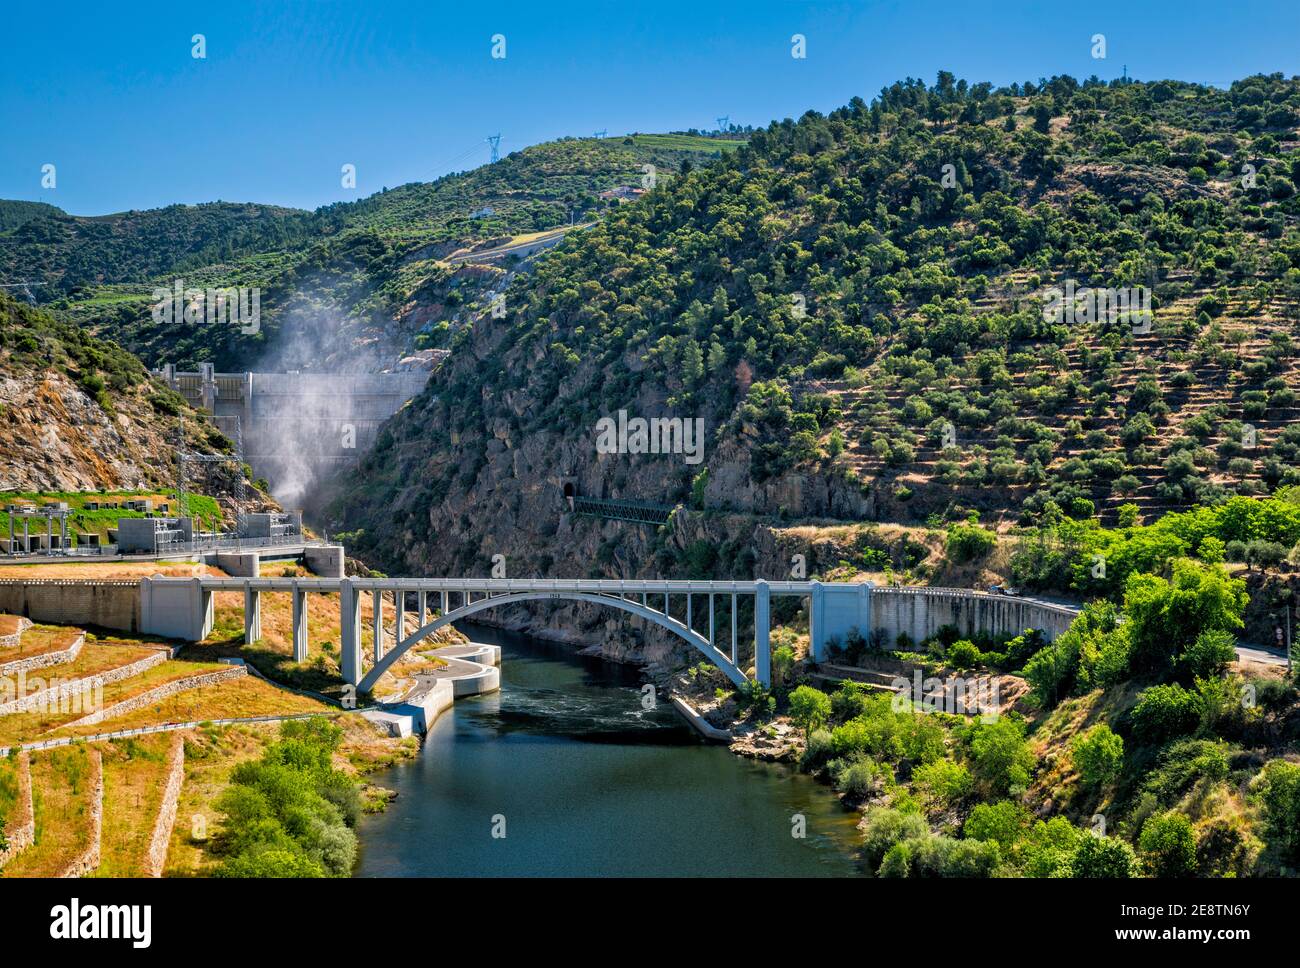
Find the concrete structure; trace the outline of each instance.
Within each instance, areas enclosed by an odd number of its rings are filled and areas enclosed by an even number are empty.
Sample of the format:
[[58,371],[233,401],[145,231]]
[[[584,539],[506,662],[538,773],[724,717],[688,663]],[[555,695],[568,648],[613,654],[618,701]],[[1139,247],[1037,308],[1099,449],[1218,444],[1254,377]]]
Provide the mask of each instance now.
[[155,553],[165,553],[169,546],[194,541],[194,524],[191,518],[149,517],[144,518],[119,518],[116,530],[118,551],[124,554]]
[[[273,485],[290,473],[302,473],[304,461],[313,473],[331,469],[342,463],[353,462],[372,445],[380,426],[407,401],[423,390],[431,371],[424,370],[389,373],[328,374],[314,373],[216,373],[211,364],[201,364],[199,372],[178,372],[170,364],[153,373],[195,406],[214,415],[216,426],[233,439],[243,439],[243,460]],[[284,443],[292,438],[292,449]]]
[[[1067,628],[1077,610],[1056,604],[956,589],[878,589],[867,583],[732,581],[440,579],[388,578],[201,578],[187,579],[154,578],[141,581],[141,631],[198,642],[212,630],[212,594],[219,590],[243,590],[248,609],[258,609],[254,599],[264,591],[287,591],[293,594],[293,636],[296,662],[307,659],[305,595],[314,592],[339,592],[341,640],[340,661],[342,677],[363,692],[370,691],[387,669],[408,650],[444,626],[486,610],[531,601],[580,601],[617,609],[674,633],[719,667],[737,687],[746,682],[738,650],[741,605],[752,613],[754,677],[764,685],[771,685],[770,648],[771,597],[798,597],[807,601],[814,660],[825,660],[829,644],[855,631],[865,636],[879,628],[887,635],[955,625],[962,633],[1016,634],[1027,628],[1040,628],[1051,638]],[[361,600],[367,594],[373,598],[376,616],[382,616],[383,595],[393,595],[398,614],[398,640],[388,649],[382,622],[376,619],[373,664],[365,671],[361,652]],[[403,617],[406,595],[417,595],[422,625],[407,635]],[[437,617],[428,622],[423,608],[431,594],[438,598]]]
[[239,537],[256,538],[285,538],[302,534],[302,511],[287,513],[250,513],[242,516],[244,530]]
[[[68,519],[73,515],[66,502],[56,502],[38,506],[29,504],[10,504],[5,508],[8,521],[8,536],[5,540],[5,547],[9,554],[30,554],[35,551],[51,554],[65,552],[68,547]],[[33,534],[31,531],[31,520],[45,520],[45,531]],[[22,536],[17,533],[15,519],[20,520],[22,527]]]

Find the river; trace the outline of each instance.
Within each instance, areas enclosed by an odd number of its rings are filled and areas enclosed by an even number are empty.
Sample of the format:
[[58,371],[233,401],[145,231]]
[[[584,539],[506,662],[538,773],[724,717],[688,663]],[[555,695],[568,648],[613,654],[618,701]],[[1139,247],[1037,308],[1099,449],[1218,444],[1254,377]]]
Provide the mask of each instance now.
[[[479,626],[463,625],[470,639],[502,645],[502,689],[493,695],[459,700],[432,728],[418,757],[371,777],[399,794],[385,812],[361,820],[358,876],[846,876],[861,872],[855,856],[857,814],[844,809],[827,790],[791,768],[737,757],[723,747],[701,743],[665,701],[643,710],[639,676],[627,667],[573,654],[572,648]],[[805,818],[805,837],[792,836],[796,814]]]

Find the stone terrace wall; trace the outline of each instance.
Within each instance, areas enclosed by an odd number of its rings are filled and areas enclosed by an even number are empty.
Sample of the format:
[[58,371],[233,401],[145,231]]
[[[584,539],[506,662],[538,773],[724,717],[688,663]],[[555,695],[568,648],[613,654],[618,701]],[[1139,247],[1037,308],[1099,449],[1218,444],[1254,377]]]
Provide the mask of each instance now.
[[193,689],[222,683],[247,675],[247,670],[243,665],[188,677],[164,684],[105,708],[74,722],[65,725],[72,726],[92,725],[140,709],[169,697]]
[[[85,702],[86,692],[92,692],[106,684],[132,678],[165,661],[170,657],[170,650],[163,649],[124,666],[78,680],[60,681],[53,685],[0,704],[0,716],[54,707],[66,700],[74,700],[80,695]],[[17,692],[26,692],[25,684],[19,684]]]
[[145,872],[148,877],[161,877],[164,868],[178,807],[179,797],[183,785],[185,760],[184,749],[184,732],[178,732],[173,735],[167,766],[167,778],[163,796],[145,859]]
[[130,632],[139,632],[140,614],[140,583],[132,581],[32,580],[12,580],[0,580],[0,611],[25,616],[39,623],[62,625],[93,625]]
[[971,636],[980,632],[996,635],[1016,635],[1028,628],[1042,629],[1051,640],[1066,630],[1077,613],[1069,608],[1022,598],[974,593],[969,591],[926,588],[878,588],[871,591],[871,630],[883,629],[891,642],[901,633],[906,633],[916,644],[936,634],[945,625],[955,626],[962,636]]
[[0,852],[0,870],[12,859],[35,842],[34,805],[30,769],[30,760],[27,752],[22,752],[18,757],[17,763],[18,777],[18,813],[6,825],[7,848]]
[[[72,662],[79,656],[85,641],[85,635],[81,632],[67,648],[0,663],[0,676],[8,676]],[[0,707],[2,713],[4,707]]]
[[104,791],[102,757],[98,749],[92,748],[89,751],[91,769],[90,774],[90,831],[89,844],[82,854],[72,860],[57,876],[61,878],[79,878],[98,869],[101,859],[101,850],[103,815],[103,795]]
[[29,619],[21,616],[17,616],[17,631],[6,635],[0,635],[0,649],[5,648],[13,648],[20,645],[23,632],[33,624]]

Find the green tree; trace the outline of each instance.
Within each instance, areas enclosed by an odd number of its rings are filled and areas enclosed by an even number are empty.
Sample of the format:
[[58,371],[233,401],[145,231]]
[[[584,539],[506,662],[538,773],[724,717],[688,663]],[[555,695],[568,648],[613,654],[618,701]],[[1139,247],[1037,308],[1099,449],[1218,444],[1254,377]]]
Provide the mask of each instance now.
[[1123,759],[1123,740],[1104,724],[1100,724],[1074,738],[1072,745],[1072,760],[1086,785],[1092,788],[1099,788],[1112,780],[1119,774]]
[[1122,840],[1086,832],[1080,839],[1069,864],[1070,876],[1074,878],[1131,878],[1137,875],[1137,862],[1132,848]]
[[803,729],[806,738],[810,737],[813,730],[825,725],[831,713],[831,699],[827,694],[811,686],[801,685],[792,691],[789,698],[790,713],[792,721]]
[[1165,813],[1151,816],[1144,824],[1138,842],[1142,865],[1145,872],[1152,877],[1165,878],[1191,877],[1196,873],[1197,863],[1196,837],[1188,817],[1173,811]]
[[1015,793],[1027,787],[1035,760],[1025,737],[1024,721],[1008,716],[1001,716],[996,721],[977,724],[971,743],[976,777],[997,794]]
[[1170,580],[1151,574],[1132,574],[1127,582],[1124,607],[1130,626],[1133,669],[1139,672],[1165,672],[1203,632],[1213,630],[1235,630],[1243,627],[1242,614],[1248,599],[1244,582],[1229,577],[1222,567],[1184,558],[1174,561]]

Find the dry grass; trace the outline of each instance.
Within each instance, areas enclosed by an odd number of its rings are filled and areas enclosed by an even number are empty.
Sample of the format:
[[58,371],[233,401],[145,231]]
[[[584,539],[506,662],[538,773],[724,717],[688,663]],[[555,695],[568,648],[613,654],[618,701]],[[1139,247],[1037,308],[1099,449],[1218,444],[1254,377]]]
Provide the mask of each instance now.
[[35,625],[24,631],[17,646],[0,648],[0,662],[8,662],[68,649],[82,633],[79,629],[40,625]]
[[153,827],[161,804],[165,781],[167,753],[172,741],[171,733],[148,736],[97,744],[103,756],[104,778],[104,807],[101,849],[101,863],[94,876],[106,877],[139,877],[145,875],[145,857]]
[[36,838],[34,845],[21,853],[0,872],[5,877],[52,877],[89,845],[90,832],[90,765],[87,749],[81,745],[71,747],[34,753],[31,758]]
[[199,564],[154,562],[63,562],[22,565],[0,565],[0,578],[33,580],[40,579],[131,580],[160,575],[166,577],[189,577],[200,576],[225,577],[225,573],[216,568]]
[[[0,717],[0,743],[8,744],[32,741],[59,727],[88,715],[95,708],[86,708],[87,703],[70,701],[59,708]],[[129,679],[104,685],[102,695],[102,705],[106,707],[137,695],[149,689],[183,678],[224,668],[214,663],[177,662],[169,660]],[[114,727],[98,724],[80,732],[105,732]],[[99,697],[86,697],[91,703]],[[63,667],[55,667],[51,673]]]
[[336,711],[333,707],[311,698],[288,692],[256,678],[249,676],[213,685],[200,687],[167,698],[149,706],[93,725],[58,728],[51,735],[60,736],[87,735],[168,723],[203,722],[220,719],[260,716],[279,716],[303,713],[331,713]]
[[176,877],[205,876],[217,863],[205,850],[205,846],[220,829],[221,824],[214,803],[228,784],[231,771],[240,763],[257,758],[278,733],[277,724],[249,724],[240,726],[206,727],[187,735],[184,783],[179,797],[177,815],[163,876]]
[[18,630],[19,624],[19,617],[14,615],[4,614],[0,614],[0,636],[6,636],[14,634]]

